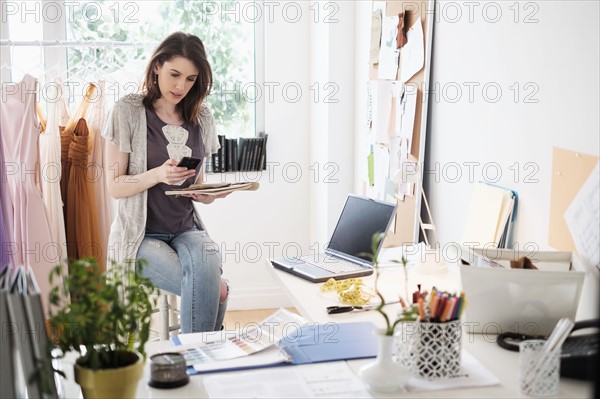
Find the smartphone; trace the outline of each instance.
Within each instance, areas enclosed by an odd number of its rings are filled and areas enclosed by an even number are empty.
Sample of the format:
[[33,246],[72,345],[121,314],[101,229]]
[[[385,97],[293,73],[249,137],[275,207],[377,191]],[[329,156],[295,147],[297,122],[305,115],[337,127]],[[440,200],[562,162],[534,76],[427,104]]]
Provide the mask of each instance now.
[[202,163],[202,159],[198,158],[190,157],[183,157],[177,166],[180,167],[185,167],[189,169],[194,169],[194,170]]

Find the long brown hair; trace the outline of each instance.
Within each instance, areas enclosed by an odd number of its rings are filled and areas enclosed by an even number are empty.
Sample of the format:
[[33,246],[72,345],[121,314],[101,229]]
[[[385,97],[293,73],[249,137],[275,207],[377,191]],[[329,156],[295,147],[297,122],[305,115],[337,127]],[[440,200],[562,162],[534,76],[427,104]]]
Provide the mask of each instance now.
[[148,106],[152,106],[155,100],[161,97],[160,89],[155,81],[154,65],[161,66],[166,62],[175,57],[180,56],[190,60],[195,66],[198,71],[198,75],[192,87],[185,97],[178,103],[176,107],[185,122],[190,123],[197,124],[201,106],[203,101],[210,92],[212,88],[212,69],[207,59],[205,49],[201,40],[196,36],[180,32],[174,32],[161,42],[154,52],[146,68],[144,87],[145,94],[143,100],[144,105]]

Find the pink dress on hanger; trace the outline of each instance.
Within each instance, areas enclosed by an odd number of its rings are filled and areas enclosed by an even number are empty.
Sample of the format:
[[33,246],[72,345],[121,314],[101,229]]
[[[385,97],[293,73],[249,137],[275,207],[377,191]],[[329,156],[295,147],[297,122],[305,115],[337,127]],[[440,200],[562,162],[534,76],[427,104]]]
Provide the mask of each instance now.
[[36,179],[39,175],[38,142],[41,131],[35,110],[37,87],[37,79],[27,74],[19,83],[4,85],[1,92],[0,117],[4,154],[7,167],[7,179],[9,191],[13,206],[13,240],[17,248],[14,261],[32,269],[40,286],[42,299],[46,310],[49,291],[49,272],[61,260],[56,257],[56,244],[52,237],[47,214],[40,190],[36,183]]
[[65,261],[68,259],[67,244],[60,183],[61,179],[61,147],[60,126],[67,124],[60,119],[68,118],[67,109],[62,80],[56,80],[53,85],[49,85],[47,91],[48,97],[55,100],[48,103],[48,117],[45,131],[40,136],[39,147],[42,176],[41,181],[41,188],[53,238],[55,238],[57,252],[56,256]]
[[10,246],[12,241],[13,211],[12,201],[9,194],[6,173],[6,166],[4,160],[3,146],[1,136],[2,136],[1,125],[0,127],[0,246],[0,272],[9,265],[14,265],[12,253]]

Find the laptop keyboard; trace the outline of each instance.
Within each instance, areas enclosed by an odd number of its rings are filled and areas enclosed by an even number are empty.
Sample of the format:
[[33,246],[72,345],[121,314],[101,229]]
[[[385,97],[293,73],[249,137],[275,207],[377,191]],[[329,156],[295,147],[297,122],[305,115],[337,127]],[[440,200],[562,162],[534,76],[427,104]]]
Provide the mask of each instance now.
[[316,255],[308,255],[297,258],[304,262],[328,271],[332,273],[341,273],[355,271],[359,270],[363,270],[365,268],[354,263],[341,258],[337,258],[326,254],[320,254]]

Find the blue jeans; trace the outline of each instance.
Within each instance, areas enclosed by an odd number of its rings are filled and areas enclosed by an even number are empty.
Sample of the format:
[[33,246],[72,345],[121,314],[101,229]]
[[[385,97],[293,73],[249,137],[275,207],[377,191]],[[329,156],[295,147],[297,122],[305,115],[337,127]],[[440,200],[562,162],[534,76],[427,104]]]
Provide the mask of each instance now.
[[227,298],[220,303],[221,276],[222,272],[220,255],[217,244],[209,237],[207,233],[195,227],[184,232],[175,234],[155,233],[147,232],[137,253],[137,259],[144,258],[148,263],[143,267],[142,275],[151,280],[159,289],[181,296],[180,312],[182,333],[213,331],[221,329],[227,305]]

